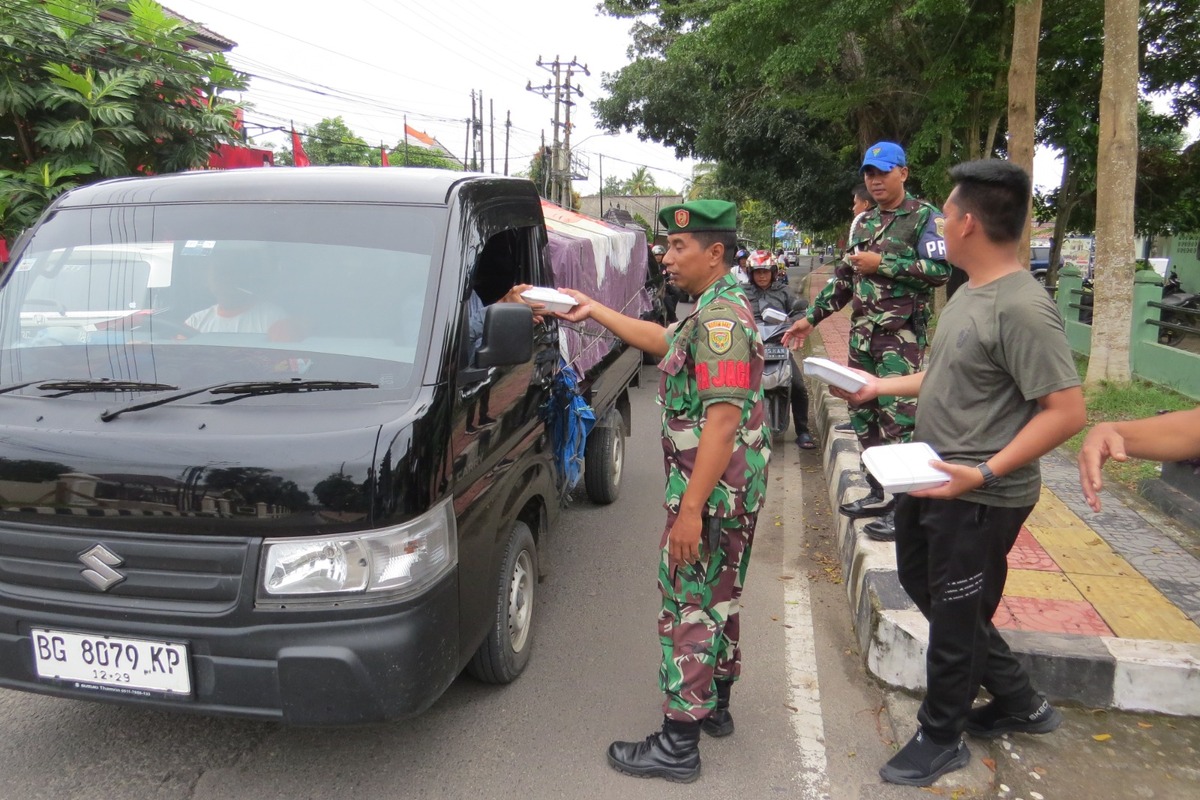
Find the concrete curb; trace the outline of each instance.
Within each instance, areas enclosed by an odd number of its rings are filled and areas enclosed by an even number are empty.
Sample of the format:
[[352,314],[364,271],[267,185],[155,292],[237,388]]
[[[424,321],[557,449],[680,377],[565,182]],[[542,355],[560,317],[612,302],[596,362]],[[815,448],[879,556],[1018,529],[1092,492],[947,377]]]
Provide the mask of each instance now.
[[[1157,641],[1005,631],[1005,638],[1027,667],[1036,686],[1055,702],[1066,702],[1089,707],[1153,712],[1184,716],[1200,716],[1200,645]],[[860,530],[867,521],[855,522],[837,514],[838,544],[856,635],[869,672],[886,685],[915,692],[925,689],[925,655],[928,638],[927,623],[898,582],[894,545],[872,541]],[[835,434],[833,426],[848,419],[846,403],[833,397],[822,382],[808,379],[816,435],[821,445],[831,505],[835,512],[839,504],[865,495],[868,488],[860,471],[858,443],[852,434]]]

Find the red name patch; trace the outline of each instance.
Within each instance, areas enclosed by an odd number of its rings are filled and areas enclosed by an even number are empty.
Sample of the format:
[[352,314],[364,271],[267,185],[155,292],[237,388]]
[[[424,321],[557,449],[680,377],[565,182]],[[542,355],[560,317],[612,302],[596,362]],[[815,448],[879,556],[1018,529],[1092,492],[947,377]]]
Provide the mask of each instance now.
[[750,368],[748,362],[728,360],[717,362],[717,370],[715,375],[711,374],[707,363],[698,363],[696,369],[697,385],[699,390],[705,390],[711,388],[727,388],[750,389]]

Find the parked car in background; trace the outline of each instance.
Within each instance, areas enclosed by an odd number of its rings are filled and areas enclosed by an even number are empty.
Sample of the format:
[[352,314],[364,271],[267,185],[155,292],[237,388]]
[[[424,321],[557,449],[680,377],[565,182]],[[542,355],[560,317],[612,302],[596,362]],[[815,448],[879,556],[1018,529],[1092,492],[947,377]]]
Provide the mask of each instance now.
[[1032,246],[1030,257],[1030,269],[1033,274],[1041,283],[1045,284],[1047,274],[1049,269],[1051,248],[1050,246]]

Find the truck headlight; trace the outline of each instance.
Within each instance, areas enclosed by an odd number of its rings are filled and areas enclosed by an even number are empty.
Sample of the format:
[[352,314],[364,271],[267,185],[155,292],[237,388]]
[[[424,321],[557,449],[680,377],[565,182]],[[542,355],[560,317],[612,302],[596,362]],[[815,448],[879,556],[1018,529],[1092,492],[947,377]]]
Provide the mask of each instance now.
[[447,499],[416,519],[387,529],[347,535],[264,540],[258,595],[259,602],[294,602],[308,598],[327,601],[370,600],[378,596],[415,593],[434,582],[457,564],[457,534],[451,501]]

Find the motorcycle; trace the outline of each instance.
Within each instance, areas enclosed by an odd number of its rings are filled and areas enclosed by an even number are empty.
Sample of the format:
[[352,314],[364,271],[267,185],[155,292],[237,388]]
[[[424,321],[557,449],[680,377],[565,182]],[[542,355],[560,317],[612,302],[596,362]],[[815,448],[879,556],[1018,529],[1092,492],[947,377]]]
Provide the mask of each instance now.
[[765,350],[764,367],[762,379],[763,398],[768,424],[773,440],[782,436],[789,424],[792,375],[793,366],[791,352],[782,342],[783,334],[791,327],[787,316],[772,307],[763,312],[766,319],[756,319]]
[[[1173,269],[1163,285],[1162,305],[1171,307],[1162,309],[1160,318],[1162,322],[1191,327],[1200,327],[1200,293],[1184,292],[1176,271]],[[1158,339],[1160,343],[1172,346],[1177,345],[1188,333],[1168,328],[1160,328]]]

